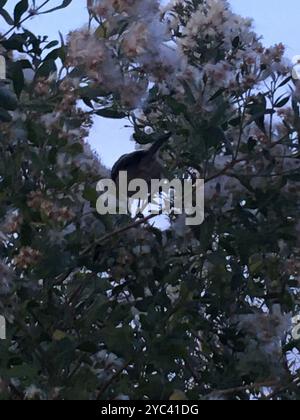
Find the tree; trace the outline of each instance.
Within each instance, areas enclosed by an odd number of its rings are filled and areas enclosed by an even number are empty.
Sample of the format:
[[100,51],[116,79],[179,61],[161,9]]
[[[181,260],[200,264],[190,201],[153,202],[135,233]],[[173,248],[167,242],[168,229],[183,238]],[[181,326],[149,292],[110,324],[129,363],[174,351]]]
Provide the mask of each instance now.
[[[1,226],[0,231],[0,311],[7,321],[8,339],[0,342],[0,390],[2,399],[169,399],[183,394],[189,399],[299,399],[298,341],[293,333],[292,317],[299,314],[298,296],[299,292],[299,81],[293,79],[281,44],[265,49],[248,20],[234,14],[224,0],[185,0],[161,9],[158,1],[88,1],[89,27],[71,33],[67,40],[52,41],[34,34],[23,27],[29,17],[54,10],[21,2],[17,3],[12,17],[2,4],[0,14],[12,28],[1,37],[2,53],[7,58],[9,83],[0,85],[1,154],[0,171]],[[170,220],[170,226],[165,232],[153,227],[150,220],[131,220],[128,216],[99,215],[96,211],[96,182],[107,175],[107,170],[90,150],[86,139],[94,117],[127,118],[135,129],[134,138],[141,146],[153,140],[152,132],[173,131],[172,141],[164,147],[164,162],[170,174],[177,177],[196,176],[204,178],[206,183],[206,218],[202,226],[186,228],[180,218]],[[67,7],[70,1],[63,1],[60,7]]]

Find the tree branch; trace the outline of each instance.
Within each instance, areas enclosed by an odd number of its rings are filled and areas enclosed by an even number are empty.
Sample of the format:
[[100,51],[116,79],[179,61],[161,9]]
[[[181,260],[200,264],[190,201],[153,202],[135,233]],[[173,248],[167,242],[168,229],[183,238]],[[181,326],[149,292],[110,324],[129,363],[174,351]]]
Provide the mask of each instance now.
[[227,395],[234,394],[245,391],[250,390],[255,391],[253,390],[262,388],[266,387],[268,388],[273,387],[271,388],[276,387],[280,385],[280,383],[276,380],[277,381],[273,380],[274,381],[270,381],[259,383],[250,384],[242,386],[230,388],[222,390],[216,390],[205,396],[206,399],[209,398],[226,396]]
[[101,387],[97,395],[97,398],[95,398],[99,401],[104,393],[110,386],[119,376],[131,363],[131,361],[129,361],[125,363],[123,367],[122,367],[114,373],[112,377]]
[[158,216],[157,214],[152,214],[148,216],[129,225],[114,231],[104,236],[97,241],[93,244],[87,247],[80,253],[80,257],[84,256],[90,252],[94,247],[98,245],[102,245],[105,242],[113,237],[132,229],[137,227]]
[[13,26],[3,35],[2,36],[0,40],[1,41],[5,40],[6,37],[13,31],[18,28],[30,18],[39,14],[38,12],[47,4],[48,4],[50,0],[45,0],[44,2],[33,11],[30,11],[29,14],[18,23]]

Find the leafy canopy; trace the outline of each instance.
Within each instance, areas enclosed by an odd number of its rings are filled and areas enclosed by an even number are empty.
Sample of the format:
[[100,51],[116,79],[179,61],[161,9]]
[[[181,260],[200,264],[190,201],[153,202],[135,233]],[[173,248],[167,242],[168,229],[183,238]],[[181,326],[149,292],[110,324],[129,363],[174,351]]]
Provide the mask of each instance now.
[[[191,399],[299,399],[298,366],[299,342],[292,333],[292,317],[299,314],[299,174],[300,92],[299,81],[292,79],[282,44],[265,49],[248,20],[235,15],[224,0],[185,0],[161,9],[158,0],[87,1],[89,26],[53,41],[28,31],[31,17],[46,13],[55,18],[55,10],[66,7],[72,2],[65,0],[53,8],[50,1],[38,2],[21,0],[10,15],[5,1],[0,1],[0,18],[10,29],[1,36],[1,53],[7,60],[7,81],[0,81],[0,312],[7,320],[7,340],[0,341],[0,395],[2,399],[175,399],[176,394]],[[96,182],[107,175],[107,170],[90,148],[86,140],[94,118],[127,118],[134,129],[134,139],[142,145],[152,141],[152,133],[172,130],[172,139],[164,149],[162,158],[169,173],[179,178],[196,175],[206,180],[206,218],[202,226],[186,228],[181,217],[170,221],[170,226],[165,232],[153,227],[151,222],[133,221],[125,216],[99,216],[96,211]]]

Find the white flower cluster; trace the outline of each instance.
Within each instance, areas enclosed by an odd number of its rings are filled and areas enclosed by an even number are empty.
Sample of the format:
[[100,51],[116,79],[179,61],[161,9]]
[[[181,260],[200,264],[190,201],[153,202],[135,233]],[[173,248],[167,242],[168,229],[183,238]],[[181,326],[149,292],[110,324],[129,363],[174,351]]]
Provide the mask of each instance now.
[[138,78],[133,75],[124,74],[122,70],[122,64],[126,64],[119,61],[115,53],[114,46],[109,42],[105,43],[103,39],[98,38],[96,34],[86,29],[73,31],[69,36],[68,47],[68,61],[71,66],[84,68],[85,72],[90,80],[102,88],[103,92],[112,93],[121,97],[121,102],[129,108],[136,108],[146,91],[147,86]]
[[92,356],[93,369],[97,376],[100,381],[106,381],[110,379],[113,375],[113,371],[121,369],[124,365],[124,361],[117,356],[113,353],[111,353],[106,350],[101,350]]
[[97,37],[87,29],[83,29],[72,32],[69,37],[68,48],[68,56],[70,63],[74,66],[84,66],[88,71],[89,77],[100,84],[106,83],[109,85],[113,85],[119,81],[121,75],[113,60],[111,52],[105,42]]
[[291,332],[292,324],[291,315],[278,313],[272,314],[267,314],[255,313],[257,314],[241,315],[239,317],[239,327],[246,332],[256,340],[261,350],[263,350],[268,356],[281,356],[282,348],[282,343],[285,339],[288,333]]
[[274,70],[286,74],[290,69],[283,57],[285,47],[281,44],[265,49],[253,29],[251,20],[240,16],[232,12],[227,0],[203,0],[195,12],[190,12],[191,4],[187,1],[175,1],[165,9],[165,14],[171,28],[176,28],[181,33],[181,37],[177,39],[177,45],[184,55],[188,56],[191,63],[197,62],[202,64],[202,68],[198,66],[203,77],[207,78],[207,83],[216,88],[230,89],[234,93],[242,93],[268,77]]
[[23,221],[22,217],[19,213],[19,211],[14,209],[10,209],[6,214],[3,223],[1,223],[0,228],[0,240],[4,241],[4,242],[8,240],[8,235],[16,234],[19,231]]
[[[96,83],[102,86],[105,91],[119,95],[124,106],[131,108],[137,108],[140,104],[147,91],[148,85],[144,77],[147,73],[148,81],[164,83],[174,81],[176,72],[181,71],[186,65],[186,59],[171,41],[171,35],[167,22],[162,22],[158,0],[119,1],[109,0],[95,0],[89,2],[89,9],[92,15],[105,21],[104,25],[107,35],[99,35],[99,31],[94,32],[85,28],[71,33],[68,42],[68,58],[70,66],[79,66],[84,67],[89,78]],[[116,32],[124,20],[127,28],[117,36]],[[131,66],[131,72],[127,71]]]
[[[198,36],[209,38],[213,40],[217,37],[221,36],[225,46],[229,51],[232,47],[232,41],[235,37],[240,36],[242,41],[246,43],[250,43],[255,36],[254,32],[249,32],[249,29],[251,29],[252,23],[251,19],[244,18],[232,12],[229,5],[228,1],[224,0],[204,0],[199,7],[197,12],[192,15],[184,31],[185,39],[182,45],[186,45],[190,48],[194,45]],[[192,43],[191,44],[187,44],[187,40]],[[199,35],[199,28],[202,29]]]
[[[138,108],[145,96],[149,82],[155,82],[166,95],[172,91],[183,94],[182,81],[198,86],[198,102],[203,104],[204,111],[211,112],[210,96],[206,97],[200,88],[204,76],[214,88],[222,88],[241,93],[268,77],[272,71],[280,71],[285,74],[288,70],[283,61],[284,46],[281,44],[265,50],[252,29],[252,22],[232,12],[226,0],[204,0],[194,13],[185,13],[190,7],[190,1],[176,1],[161,9],[159,0],[89,0],[88,5],[92,17],[102,20],[102,29],[94,31],[87,28],[70,33],[68,45],[68,57],[70,66],[83,66],[90,79],[101,86],[107,92],[112,92],[121,98],[121,103],[129,109]],[[203,66],[194,65],[195,60]]]
[[45,398],[45,396],[42,390],[35,385],[33,384],[26,388],[24,398],[26,400],[44,400]]
[[110,18],[117,14],[121,14],[134,17],[146,19],[151,17],[155,13],[159,11],[159,0],[88,0],[88,7],[95,15],[102,16],[106,18]]

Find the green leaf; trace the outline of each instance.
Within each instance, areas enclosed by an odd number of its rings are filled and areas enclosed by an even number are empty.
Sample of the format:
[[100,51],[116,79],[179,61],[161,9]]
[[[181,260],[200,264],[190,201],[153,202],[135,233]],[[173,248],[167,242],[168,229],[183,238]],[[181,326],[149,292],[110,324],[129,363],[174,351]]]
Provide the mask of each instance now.
[[16,96],[8,86],[3,86],[1,87],[0,88],[0,107],[1,107],[9,111],[12,111],[16,109],[18,105],[18,102]]
[[288,76],[290,77],[287,77],[284,81],[279,84],[278,88],[280,88],[284,86],[292,80],[292,76]]
[[232,42],[233,47],[236,49],[239,47],[240,43],[240,37],[238,36],[234,38]]
[[28,10],[29,4],[28,0],[22,0],[15,6],[14,13],[14,24],[17,25],[19,24],[24,13]]
[[0,122],[7,123],[11,121],[12,119],[11,115],[4,109],[0,108]]
[[248,147],[248,151],[251,152],[254,150],[257,145],[258,142],[257,141],[254,137],[250,137],[248,140],[248,144],[247,142]]
[[86,187],[83,193],[83,198],[90,202],[93,205],[91,206],[95,206],[95,204],[98,198],[98,195],[96,189],[91,187]]
[[60,330],[56,330],[53,334],[52,339],[55,341],[59,341],[64,340],[67,336],[68,335],[64,332]]
[[176,116],[177,115],[184,114],[186,111],[187,110],[186,105],[183,104],[178,102],[176,99],[170,96],[165,98],[166,102],[170,107]]
[[275,108],[281,108],[285,106],[289,101],[290,100],[290,96],[286,97],[282,99],[277,100],[275,104],[274,105]]
[[184,88],[185,89],[185,93],[189,102],[189,103],[194,104],[196,103],[196,100],[194,95],[193,90],[189,83],[184,80],[180,80],[180,82]]
[[24,87],[25,82],[24,79],[23,66],[21,61],[13,63],[12,70],[12,75],[14,90],[17,96],[19,97]]
[[118,111],[113,108],[105,108],[107,109],[98,110],[94,113],[97,115],[105,118],[116,119],[122,119],[126,117],[126,113],[124,112]]
[[5,40],[1,42],[1,43],[7,51],[8,50],[15,50],[19,52],[23,52],[24,44],[25,46],[26,39],[23,34],[14,34],[7,40]]
[[63,0],[62,4],[61,5],[45,11],[40,13],[41,14],[47,14],[61,9],[65,8],[69,5],[71,4],[72,0]]
[[242,120],[241,116],[238,117],[233,119],[228,122],[228,124],[232,126],[232,127],[236,127],[240,126],[240,125],[242,121]]
[[59,43],[58,41],[52,41],[48,43],[45,47],[45,49],[50,49],[55,47],[60,44]]
[[300,117],[300,110],[298,104],[298,100],[295,98],[293,98],[292,101],[292,107],[296,117],[298,120]]
[[55,60],[51,59],[43,62],[43,63],[39,68],[36,73],[36,77],[44,77],[46,78],[50,76],[50,74],[55,73],[57,70],[56,63],[55,65]]
[[91,353],[93,354],[97,352],[98,351],[98,347],[96,343],[92,342],[85,342],[81,344],[76,348],[79,350],[86,353]]
[[83,152],[83,148],[82,144],[78,143],[75,143],[67,147],[67,151],[73,156],[84,153]]
[[225,92],[225,89],[223,88],[221,89],[219,89],[210,99],[210,101],[212,101],[216,99],[220,96]]
[[[55,60],[59,58],[64,56],[64,48],[58,48],[53,50],[45,57],[44,61],[53,60]],[[62,54],[63,52],[63,56]]]
[[0,14],[6,22],[8,25],[12,26],[14,25],[14,21],[7,11],[3,9],[0,9]]
[[[100,97],[106,95],[106,93],[101,86],[98,86],[93,85],[89,86],[86,86],[79,89],[79,93],[82,100],[87,101],[95,100]],[[94,107],[92,106],[91,106],[92,108]]]
[[187,396],[186,395],[183,391],[179,390],[174,390],[174,391],[170,397],[169,398],[170,401],[179,401],[188,400]]

